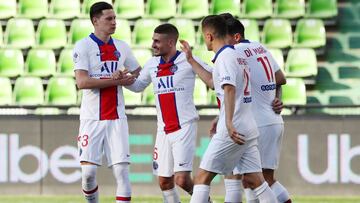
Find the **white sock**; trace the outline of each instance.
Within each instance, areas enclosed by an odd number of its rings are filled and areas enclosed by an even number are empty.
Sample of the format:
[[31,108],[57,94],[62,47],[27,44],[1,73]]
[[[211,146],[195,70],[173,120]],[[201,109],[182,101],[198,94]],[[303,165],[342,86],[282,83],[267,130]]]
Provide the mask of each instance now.
[[285,187],[282,185],[277,181],[276,181],[271,187],[272,190],[279,202],[281,203],[288,202],[286,201],[290,200],[290,198],[289,194]]
[[259,201],[256,196],[254,191],[253,190],[249,188],[245,188],[244,191],[246,199],[246,202],[249,203],[259,203]]
[[225,203],[238,203],[242,202],[242,187],[241,180],[229,179],[224,179],[225,188],[226,192],[225,197]]
[[97,165],[83,165],[81,166],[82,172],[82,187],[84,196],[88,203],[96,203],[100,202],[98,200],[99,193],[98,195],[98,186],[96,180]]
[[177,191],[175,187],[169,190],[162,191],[163,195],[164,203],[180,203],[180,199]]
[[256,197],[258,198],[260,203],[277,203],[277,200],[274,194],[268,185],[266,181],[264,181],[263,184],[256,188],[254,190]]
[[120,163],[112,166],[114,176],[116,180],[117,185],[116,196],[116,203],[130,203],[131,199],[131,187],[129,177],[129,164],[127,163]]
[[208,185],[194,185],[193,194],[191,198],[191,199],[190,203],[208,203],[209,201],[210,186]]

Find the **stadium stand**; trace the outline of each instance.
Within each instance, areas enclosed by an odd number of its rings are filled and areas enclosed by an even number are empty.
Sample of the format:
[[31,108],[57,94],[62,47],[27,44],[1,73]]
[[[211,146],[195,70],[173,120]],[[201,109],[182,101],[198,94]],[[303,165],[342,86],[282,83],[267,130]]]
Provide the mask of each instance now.
[[285,65],[285,70],[287,78],[288,77],[313,77],[317,75],[317,60],[315,51],[312,49],[301,48],[297,49],[291,49],[288,54]]
[[10,78],[19,76],[19,75],[23,74],[24,70],[24,58],[22,53],[21,50],[17,49],[8,48],[6,49],[0,49],[0,76],[5,77],[10,77]]
[[209,8],[208,1],[206,0],[196,0],[198,1],[190,0],[179,0],[178,9],[178,13],[181,17],[193,19],[199,19],[209,14]]
[[69,38],[68,42],[73,45],[79,40],[87,36],[92,32],[93,32],[93,27],[91,21],[88,19],[76,19],[71,22],[71,24],[69,34]]
[[293,47],[314,48],[320,48],[325,46],[326,42],[326,33],[324,24],[322,20],[318,19],[300,19],[297,23],[294,35],[294,42]]
[[48,0],[19,0],[18,4],[19,12],[18,11],[19,16],[26,18],[34,19],[38,19],[42,18],[47,17],[48,13]]
[[276,2],[274,6],[274,16],[276,16],[278,18],[284,18],[291,19],[303,17],[305,13],[305,1],[303,0],[276,0]]
[[243,3],[243,17],[246,18],[250,18],[259,19],[266,18],[272,16],[273,12],[273,9],[272,0],[244,0]]
[[215,15],[223,13],[229,13],[235,16],[239,17],[240,15],[240,1],[228,0],[212,0],[211,4],[210,5],[210,13]]
[[122,40],[129,44],[131,44],[131,29],[128,20],[124,19],[116,19],[116,24],[117,28],[114,34],[113,35],[114,38]]
[[55,74],[56,70],[56,60],[54,52],[50,49],[31,49],[28,54],[26,59],[25,66],[25,74],[33,76],[42,77],[48,77]]
[[8,0],[4,1],[0,1],[0,19],[7,19],[15,16],[16,14],[17,5],[16,0]]
[[133,35],[133,39],[132,42],[136,45],[140,47],[144,47],[147,48],[151,46],[152,42],[152,37],[154,28],[161,24],[160,20],[158,19],[153,19],[147,18],[149,19],[142,19],[136,20],[134,27]]
[[[187,40],[190,45],[195,45],[196,38],[196,34],[195,29],[193,22],[189,19],[179,18],[173,18],[168,21],[168,22],[176,26],[179,32],[179,39]],[[177,45],[180,46],[180,43]]]
[[81,9],[81,5],[80,0],[51,0],[49,8],[49,15],[51,18],[66,19],[70,19],[78,17],[80,14]]
[[146,5],[146,16],[150,17],[151,18],[164,19],[168,19],[175,16],[176,14],[176,1],[174,0],[147,0]]
[[45,104],[56,105],[75,105],[77,102],[77,92],[74,79],[71,77],[51,77],[48,82],[45,94]]
[[0,92],[0,105],[10,105],[12,102],[12,88],[10,79],[7,77],[0,77],[0,87],[1,85]]
[[286,48],[291,46],[292,44],[292,30],[291,25],[289,20],[285,19],[269,19],[265,21],[265,24],[263,30],[263,34],[262,41],[267,47],[274,48]]
[[21,77],[17,78],[14,86],[13,97],[13,103],[19,105],[42,105],[44,102],[44,91],[42,82],[40,78],[38,77]]
[[65,25],[64,21],[60,19],[43,19],[41,20],[40,20],[36,34],[36,40],[37,46],[44,48],[57,49],[66,46],[67,42],[66,28]]
[[117,15],[118,18],[133,19],[139,18],[143,16],[144,16],[144,8],[145,8],[143,0],[115,0],[114,5]]
[[57,64],[57,73],[58,75],[69,76],[74,76],[72,52],[72,49],[68,48],[66,49],[62,49]]
[[[4,37],[4,44],[8,47],[10,47],[24,49],[31,47],[36,44],[35,43],[35,33],[33,21],[31,19],[21,18],[11,18],[7,23],[5,32]],[[26,32],[23,31],[26,30]]]
[[260,35],[259,26],[256,20],[246,19],[240,19],[241,23],[244,25],[245,31],[245,37],[250,40],[255,41],[260,41]]

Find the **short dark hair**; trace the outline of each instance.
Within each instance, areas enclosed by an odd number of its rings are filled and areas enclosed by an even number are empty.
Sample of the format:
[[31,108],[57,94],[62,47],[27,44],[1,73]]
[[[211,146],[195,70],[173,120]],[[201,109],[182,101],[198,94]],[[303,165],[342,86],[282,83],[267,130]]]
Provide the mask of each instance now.
[[164,23],[166,24],[162,24],[158,26],[154,29],[154,33],[162,34],[166,34],[173,37],[177,40],[179,36],[179,33],[177,28],[173,25],[169,23]]
[[201,24],[203,30],[208,28],[212,29],[213,33],[215,38],[225,38],[228,33],[228,27],[224,18],[218,15],[211,15],[204,17]]
[[102,11],[105,10],[109,9],[113,9],[113,6],[110,4],[106,2],[96,2],[98,3],[94,3],[90,8],[90,13],[89,11],[90,17],[91,22],[93,17],[98,17],[102,15]]
[[233,18],[235,17],[231,14],[229,13],[220,13],[222,14],[218,14],[226,20]]
[[243,25],[238,19],[234,18],[230,18],[226,20],[226,23],[228,27],[228,32],[233,35],[239,33],[241,36],[241,38],[245,39],[245,29]]

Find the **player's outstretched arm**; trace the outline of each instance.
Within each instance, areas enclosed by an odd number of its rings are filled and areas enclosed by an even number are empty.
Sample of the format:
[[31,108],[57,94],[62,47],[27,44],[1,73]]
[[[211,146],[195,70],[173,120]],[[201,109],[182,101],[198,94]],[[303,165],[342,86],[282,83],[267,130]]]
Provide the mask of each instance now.
[[183,40],[180,40],[181,45],[182,44],[181,48],[182,50],[186,55],[187,60],[191,65],[195,73],[199,75],[200,78],[209,88],[214,89],[212,74],[209,72],[197,62],[194,58],[192,54],[191,48],[187,41]]
[[101,79],[91,78],[86,70],[76,70],[75,73],[76,83],[78,88],[81,89],[93,89],[109,87],[111,86],[124,85],[132,84],[134,82],[135,78],[134,76],[130,75],[123,75],[119,76],[119,79],[115,79],[117,80],[111,78],[107,79]]

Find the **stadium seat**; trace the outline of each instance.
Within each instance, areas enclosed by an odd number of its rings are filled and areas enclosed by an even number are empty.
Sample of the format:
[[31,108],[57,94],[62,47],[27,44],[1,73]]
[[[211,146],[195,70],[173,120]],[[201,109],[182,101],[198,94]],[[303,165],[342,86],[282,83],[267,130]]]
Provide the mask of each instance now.
[[74,20],[73,20],[70,27],[69,36],[69,42],[70,44],[74,44],[79,40],[88,36],[94,31],[93,26],[90,20],[88,19],[76,19]]
[[292,44],[292,33],[291,24],[289,20],[285,19],[269,19],[265,21],[265,24],[263,30],[263,36],[262,41],[267,47],[274,48],[286,48],[291,46]]
[[282,70],[284,69],[284,57],[282,52],[281,49],[268,49],[272,55],[274,59]]
[[210,13],[216,15],[223,13],[229,13],[235,16],[239,17],[240,15],[240,1],[238,0],[212,0],[211,4],[210,5]]
[[4,105],[8,105],[11,104],[12,100],[12,88],[11,83],[9,78],[5,77],[0,77],[0,87],[1,85],[0,92],[0,106]]
[[51,0],[50,6],[49,11],[50,9],[50,14],[52,18],[65,19],[70,19],[78,17],[80,14],[81,7],[80,4],[80,0]]
[[149,49],[145,48],[136,48],[132,49],[132,50],[135,57],[138,61],[140,65],[141,66],[143,67],[146,62],[152,57],[152,53]]
[[325,66],[323,67],[318,67],[318,73],[316,77],[315,89],[324,92],[330,90],[337,90],[335,91],[342,90],[347,90],[351,88],[350,86],[340,82],[340,80],[338,80],[337,70],[334,67],[330,66]]
[[209,65],[210,65],[214,64],[212,63],[212,59],[213,59],[215,54],[214,53],[214,52],[206,50],[207,49],[195,48],[192,52],[194,56],[196,56]]
[[17,49],[0,49],[0,76],[7,77],[16,77],[20,75],[24,72],[24,58],[22,53],[21,50]]
[[272,9],[272,0],[244,0],[243,5],[243,16],[246,18],[251,18],[260,19],[265,18],[271,16],[273,12]]
[[207,87],[205,83],[199,78],[196,78],[195,80],[194,93],[193,97],[195,106],[196,105],[207,105],[208,103],[207,91]]
[[26,59],[25,66],[25,70],[26,74],[33,76],[42,77],[46,77],[50,76],[54,74],[56,69],[56,61],[54,52],[50,49],[31,49],[28,54]]
[[313,18],[330,18],[334,17],[338,15],[337,4],[337,0],[309,0],[308,3],[308,5],[307,16]]
[[46,89],[45,96],[45,103],[51,105],[76,105],[77,103],[77,92],[75,82],[73,78],[71,77],[54,77],[50,78]]
[[48,14],[48,0],[19,0],[18,6],[19,8],[19,16],[32,19],[37,19],[46,17]]
[[324,25],[322,20],[318,19],[302,19],[297,22],[296,28],[294,34],[294,42],[293,47],[314,48],[319,48],[325,46],[326,42],[326,34]]
[[142,17],[144,14],[144,0],[115,0],[114,4],[114,8],[117,14],[117,18],[133,19]]
[[102,1],[106,2],[110,4],[112,4],[112,0],[83,0],[82,7],[82,15],[85,17],[89,17],[89,14],[91,6],[95,3]]
[[175,16],[176,14],[176,1],[174,0],[147,0],[146,5],[146,15],[150,18],[164,19],[168,19]]
[[249,40],[254,41],[260,42],[260,37],[259,26],[256,20],[246,19],[240,19],[241,23],[244,25],[245,31],[245,38]]
[[210,105],[216,105],[216,106],[218,105],[215,91],[211,89],[209,89],[207,93],[208,103]]
[[35,36],[34,25],[32,21],[33,20],[21,18],[11,18],[7,23],[7,24],[4,36],[4,41],[7,47],[19,48],[24,49],[28,48],[34,45],[35,43]]
[[339,66],[338,69],[339,79],[348,79],[359,80],[360,82],[360,67],[358,66]]
[[209,14],[209,8],[208,1],[206,0],[196,0],[198,1],[190,0],[179,0],[178,7],[178,12],[180,16],[181,17],[195,19],[199,19]]
[[127,105],[140,105],[142,102],[141,93],[136,93],[129,90],[125,88],[123,88],[123,93],[126,106]]
[[135,45],[148,48],[149,47],[150,47],[152,43],[152,39],[154,28],[161,24],[160,20],[156,19],[140,19],[135,22],[133,34],[133,39],[132,41]]
[[74,76],[74,67],[72,55],[72,49],[63,49],[60,53],[59,59],[57,63],[57,73],[61,75],[70,76]]
[[112,36],[113,38],[125,41],[126,43],[130,45],[131,43],[131,31],[130,26],[128,20],[124,19],[116,19],[116,27],[117,27],[115,32]]
[[318,71],[316,54],[314,50],[315,49],[302,48],[300,49],[292,49],[289,51],[285,65],[285,70],[287,78],[288,77],[312,77],[316,76]]
[[360,33],[358,32],[354,33],[356,34],[352,34],[348,36],[348,40],[349,48],[352,49],[359,49],[360,47]]
[[4,46],[3,45],[3,32],[1,27],[0,29],[0,47]]
[[142,104],[147,105],[155,105],[155,97],[152,83],[150,83],[150,84],[143,92],[142,100]]
[[[186,40],[189,44],[190,46],[194,46],[195,44],[196,37],[194,24],[193,24],[192,20],[188,19],[177,18],[173,18],[168,21],[171,25],[172,24],[176,26],[179,32],[179,40],[181,39]],[[180,47],[180,43],[178,43],[179,48]]]
[[15,16],[16,15],[16,11],[17,5],[16,0],[3,0],[1,1],[0,2],[0,19],[7,19]]
[[40,105],[44,103],[44,91],[42,82],[40,78],[36,77],[18,77],[16,81],[14,86],[13,97],[13,103],[19,105]]
[[285,105],[305,105],[306,103],[306,90],[304,81],[300,78],[287,78],[287,82],[286,85],[282,85],[282,100]]
[[275,17],[280,18],[284,18],[291,19],[298,18],[304,16],[305,12],[305,4],[304,0],[276,0],[274,11],[274,13]]
[[66,46],[67,42],[66,29],[64,21],[60,19],[41,19],[39,23],[36,35],[37,46],[44,48],[57,49]]

